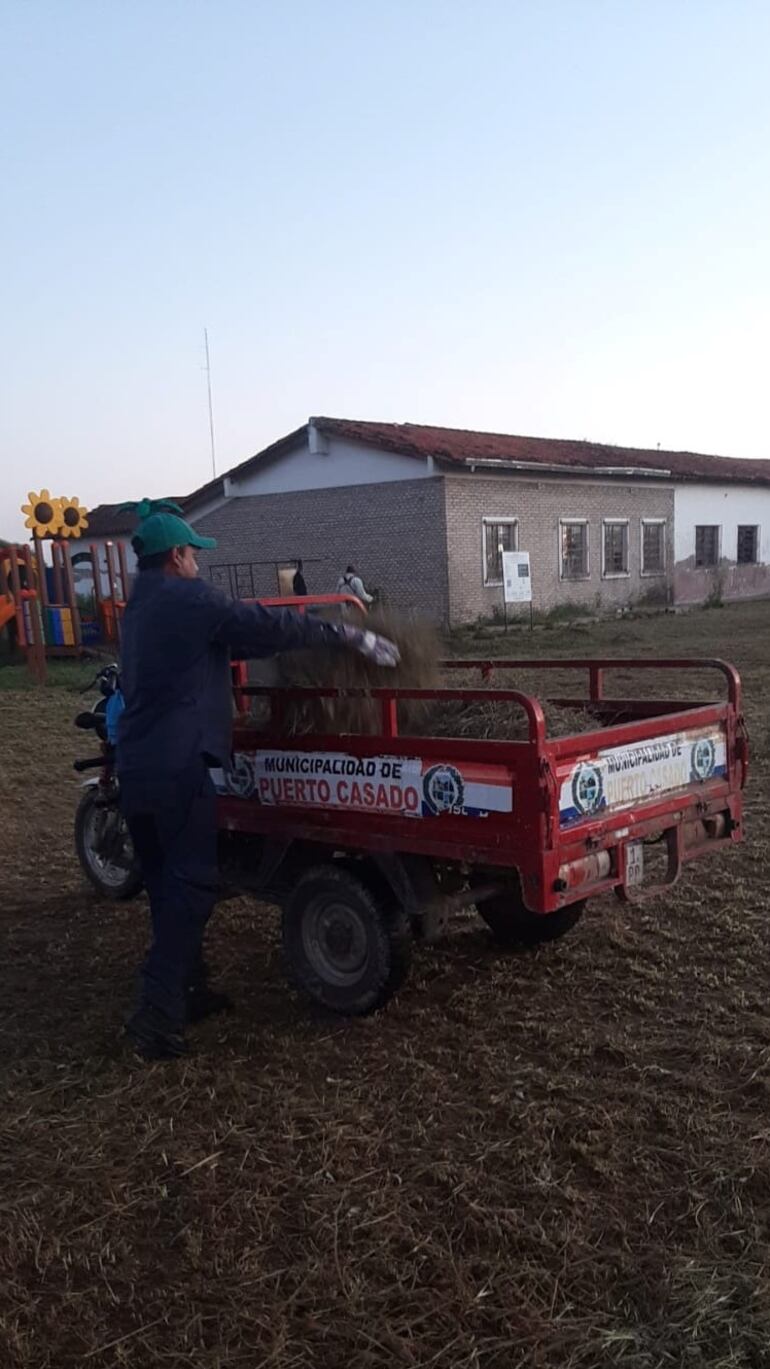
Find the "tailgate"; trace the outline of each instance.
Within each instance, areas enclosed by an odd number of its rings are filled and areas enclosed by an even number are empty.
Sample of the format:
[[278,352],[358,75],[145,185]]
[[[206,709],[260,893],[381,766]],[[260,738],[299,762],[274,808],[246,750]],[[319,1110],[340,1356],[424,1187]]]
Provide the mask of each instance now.
[[680,731],[671,731],[643,740],[610,745],[579,756],[560,759],[555,764],[560,829],[567,829],[588,818],[633,808],[685,789],[727,776],[727,740],[726,725],[722,722]]
[[605,746],[601,733],[554,741],[549,762],[554,825],[552,855],[547,859],[544,910],[615,888],[621,898],[636,900],[654,895],[677,880],[683,864],[742,837],[741,785],[745,776],[745,748],[736,734],[730,705],[712,705],[686,713],[655,718],[654,730],[651,719],[609,727]]

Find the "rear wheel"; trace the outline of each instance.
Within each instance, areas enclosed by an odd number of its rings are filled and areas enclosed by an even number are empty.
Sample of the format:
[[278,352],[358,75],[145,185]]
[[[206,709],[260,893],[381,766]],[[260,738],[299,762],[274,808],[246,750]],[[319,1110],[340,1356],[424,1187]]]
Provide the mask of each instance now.
[[585,908],[585,901],[579,901],[547,914],[535,914],[525,907],[519,889],[514,886],[504,893],[478,904],[477,911],[489,928],[496,943],[501,946],[528,945],[532,946],[558,939],[571,930],[579,920]]
[[75,822],[75,843],[80,863],[88,879],[103,897],[115,900],[131,899],[141,890],[143,881],[129,832],[117,805],[106,802],[93,787],[84,793],[77,810]]
[[347,869],[329,864],[312,868],[303,875],[286,900],[282,920],[283,948],[288,971],[295,983],[317,1003],[342,1015],[364,1015],[382,1007],[408,976],[412,942],[408,919],[401,908],[380,897]]

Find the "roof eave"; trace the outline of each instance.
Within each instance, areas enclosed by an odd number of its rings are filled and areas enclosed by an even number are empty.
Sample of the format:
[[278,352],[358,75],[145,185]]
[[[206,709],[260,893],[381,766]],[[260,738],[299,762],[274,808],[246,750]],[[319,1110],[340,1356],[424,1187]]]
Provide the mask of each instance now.
[[553,473],[563,475],[580,475],[595,476],[599,475],[612,478],[672,479],[672,472],[664,468],[601,466],[586,466],[570,464],[535,462],[489,458],[467,458],[461,463],[445,458],[445,464],[456,469],[460,467],[472,472],[478,469],[517,471],[529,473]]
[[195,490],[184,501],[185,512],[194,510],[195,505],[217,496],[226,497],[226,482],[236,481],[255,466],[286,453],[308,432],[308,422],[299,427],[241,463]]

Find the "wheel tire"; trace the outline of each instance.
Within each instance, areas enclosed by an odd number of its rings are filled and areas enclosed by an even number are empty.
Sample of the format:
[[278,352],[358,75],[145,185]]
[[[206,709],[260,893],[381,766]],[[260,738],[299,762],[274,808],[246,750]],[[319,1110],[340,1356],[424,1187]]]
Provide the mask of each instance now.
[[[75,816],[75,844],[81,866],[88,880],[103,897],[113,900],[120,901],[132,898],[143,888],[143,882],[140,869],[131,846],[130,861],[121,877],[119,873],[119,867],[101,859],[93,848],[95,822],[104,810],[98,801],[94,789],[89,789],[82,796]],[[126,833],[126,840],[130,845],[130,839]]]
[[354,1016],[365,1015],[383,1006],[407,978],[411,959],[412,941],[408,918],[400,907],[393,907],[348,870],[328,864],[307,869],[287,898],[283,906],[282,935],[286,970],[296,985],[317,1003],[337,1013]]
[[563,936],[577,924],[585,908],[585,901],[576,902],[548,914],[535,914],[525,907],[517,889],[511,889],[509,893],[483,901],[477,907],[477,911],[489,928],[496,943],[501,946],[532,946],[556,940]]

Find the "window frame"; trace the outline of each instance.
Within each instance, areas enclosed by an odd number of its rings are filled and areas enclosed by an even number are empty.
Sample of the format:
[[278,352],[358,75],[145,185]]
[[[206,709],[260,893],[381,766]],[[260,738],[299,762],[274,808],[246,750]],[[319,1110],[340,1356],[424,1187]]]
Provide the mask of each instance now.
[[[667,518],[641,518],[640,523],[640,576],[646,578],[658,578],[667,574]],[[662,545],[662,553],[661,568],[657,570],[650,570],[645,568],[644,548],[644,534],[646,526],[655,526],[663,528]]]
[[[754,524],[739,524],[736,528],[736,565],[758,565],[760,562],[759,558],[760,544],[760,525]],[[753,558],[750,560],[741,560],[739,557],[740,543],[740,533],[750,529],[754,535]]]
[[502,571],[499,579],[487,579],[487,529],[504,525],[514,527],[514,532],[513,536],[514,546],[508,550],[519,550],[519,519],[514,516],[482,516],[481,527],[482,584],[484,588],[503,587]]
[[[718,524],[695,524],[694,529],[694,569],[711,570],[718,568],[721,558],[722,532],[722,525]],[[707,529],[715,528],[716,534],[715,557],[714,562],[706,562],[698,563],[698,555],[697,551],[698,533],[698,528]]]
[[[602,579],[621,579],[630,577],[630,531],[628,518],[602,518]],[[619,526],[625,528],[625,569],[619,571],[606,569],[606,529],[611,526]]]
[[[558,522],[558,538],[557,547],[559,582],[578,583],[590,580],[591,576],[590,533],[590,518],[560,516]],[[585,528],[586,533],[585,550],[585,560],[586,568],[583,574],[575,576],[564,574],[563,539],[564,527],[572,525],[579,525]]]

